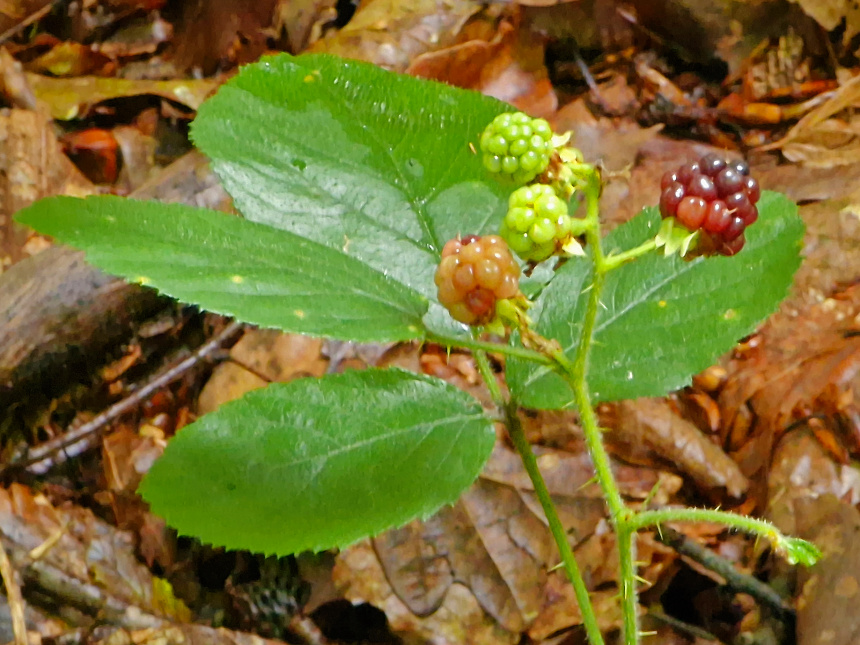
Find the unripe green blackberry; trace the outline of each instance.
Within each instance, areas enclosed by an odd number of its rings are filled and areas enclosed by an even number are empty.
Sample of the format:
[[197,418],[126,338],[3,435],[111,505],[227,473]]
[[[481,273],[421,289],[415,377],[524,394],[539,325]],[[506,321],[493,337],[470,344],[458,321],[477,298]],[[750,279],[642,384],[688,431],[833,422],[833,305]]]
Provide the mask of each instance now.
[[496,301],[511,298],[519,292],[518,282],[520,269],[503,239],[496,235],[482,237],[471,235],[461,238],[453,239],[446,243],[442,251],[442,258],[435,277],[439,302],[446,307],[454,320],[471,325],[485,325],[496,317]]
[[534,119],[521,112],[500,114],[486,127],[480,138],[480,147],[483,154],[483,164],[490,172],[504,175],[521,184],[527,183],[546,170],[553,150],[552,142],[553,132],[547,121],[543,119]]
[[569,239],[571,232],[571,222],[566,202],[559,197],[551,186],[540,184],[535,184],[517,189],[509,197],[509,209],[503,221],[500,233],[512,250],[524,260],[538,262],[545,260],[558,251]]

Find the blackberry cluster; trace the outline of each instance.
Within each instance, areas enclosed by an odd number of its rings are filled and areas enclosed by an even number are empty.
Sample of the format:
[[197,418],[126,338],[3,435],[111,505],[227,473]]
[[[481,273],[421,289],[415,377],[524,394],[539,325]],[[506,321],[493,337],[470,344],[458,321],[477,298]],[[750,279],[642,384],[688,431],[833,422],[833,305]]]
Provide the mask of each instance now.
[[454,320],[471,325],[485,325],[495,318],[496,301],[509,298],[518,294],[520,269],[504,240],[498,235],[483,236],[468,235],[447,242],[442,251],[442,258],[435,275],[439,302],[446,307]]
[[501,227],[500,234],[516,254],[526,261],[540,262],[552,256],[568,240],[571,230],[571,220],[566,202],[558,197],[553,187],[541,183],[520,188],[512,193],[509,199],[509,208]]
[[758,219],[757,203],[761,194],[758,182],[749,175],[749,166],[746,161],[729,161],[714,154],[707,154],[697,161],[683,165],[675,171],[664,174],[661,180],[660,212],[663,218],[673,217],[690,231],[702,230],[710,237],[718,253],[729,256],[737,254],[745,244],[744,230]]
[[543,119],[534,119],[522,112],[500,114],[486,127],[480,138],[480,147],[483,154],[483,164],[488,171],[507,176],[519,184],[527,183],[546,170],[553,150],[552,141],[553,132],[548,122]]

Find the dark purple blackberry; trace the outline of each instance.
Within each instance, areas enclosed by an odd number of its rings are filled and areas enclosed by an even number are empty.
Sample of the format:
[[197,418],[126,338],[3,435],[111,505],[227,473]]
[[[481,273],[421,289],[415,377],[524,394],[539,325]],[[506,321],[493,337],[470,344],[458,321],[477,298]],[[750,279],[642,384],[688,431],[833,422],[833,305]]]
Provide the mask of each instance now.
[[674,217],[686,228],[692,231],[701,230],[711,237],[718,252],[727,255],[733,255],[740,251],[744,244],[744,230],[758,219],[757,203],[761,195],[761,190],[757,181],[749,175],[749,164],[744,160],[729,161],[711,152],[695,162],[684,164],[676,170],[665,173],[661,178],[660,210],[663,217]]

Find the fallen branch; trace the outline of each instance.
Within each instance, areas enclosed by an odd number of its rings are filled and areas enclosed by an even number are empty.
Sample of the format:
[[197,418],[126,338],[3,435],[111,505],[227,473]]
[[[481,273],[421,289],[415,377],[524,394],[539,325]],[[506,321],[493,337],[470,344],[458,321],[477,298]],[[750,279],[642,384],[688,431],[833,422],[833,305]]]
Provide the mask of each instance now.
[[139,406],[156,392],[180,378],[197,365],[207,360],[240,332],[244,327],[241,323],[232,322],[219,333],[198,349],[189,357],[157,374],[146,383],[125,398],[117,402],[88,422],[26,451],[23,455],[13,460],[0,471],[0,476],[5,475],[11,470],[19,470],[23,469],[32,474],[41,475],[69,459],[96,447],[102,430],[123,415]]

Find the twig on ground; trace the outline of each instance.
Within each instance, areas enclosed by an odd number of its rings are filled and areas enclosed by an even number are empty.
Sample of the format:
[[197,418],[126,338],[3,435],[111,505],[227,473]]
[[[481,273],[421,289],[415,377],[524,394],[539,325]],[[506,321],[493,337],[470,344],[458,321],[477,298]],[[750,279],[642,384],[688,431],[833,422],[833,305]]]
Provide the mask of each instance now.
[[648,615],[654,619],[664,623],[668,625],[677,631],[690,635],[705,642],[719,644],[720,642],[718,638],[709,632],[698,627],[677,619],[662,612],[649,610]]
[[0,35],[0,44],[4,43],[8,40],[27,28],[31,25],[40,20],[51,12],[56,2],[48,2],[45,6],[34,12],[23,20],[12,26]]
[[24,469],[32,474],[41,475],[69,459],[79,455],[95,447],[102,430],[124,414],[134,409],[160,389],[181,377],[191,369],[207,359],[242,330],[244,324],[233,321],[218,334],[196,350],[192,355],[151,378],[148,382],[86,423],[27,451],[21,458],[12,461],[0,471],[0,476],[11,470]]
[[1,539],[0,541],[0,575],[5,586],[6,594],[11,616],[15,645],[28,645],[28,640],[24,610],[24,603],[20,587],[16,578],[16,574]]
[[795,612],[773,588],[750,575],[742,573],[729,561],[690,539],[684,534],[667,526],[661,526],[659,531],[655,531],[656,538],[664,544],[672,548],[680,554],[688,557],[724,578],[728,587],[736,591],[746,593],[754,598],[760,603],[767,606],[781,616],[794,616]]
[[309,645],[329,645],[329,641],[324,635],[312,619],[304,615],[298,614],[292,618],[289,624],[290,631],[304,640]]

